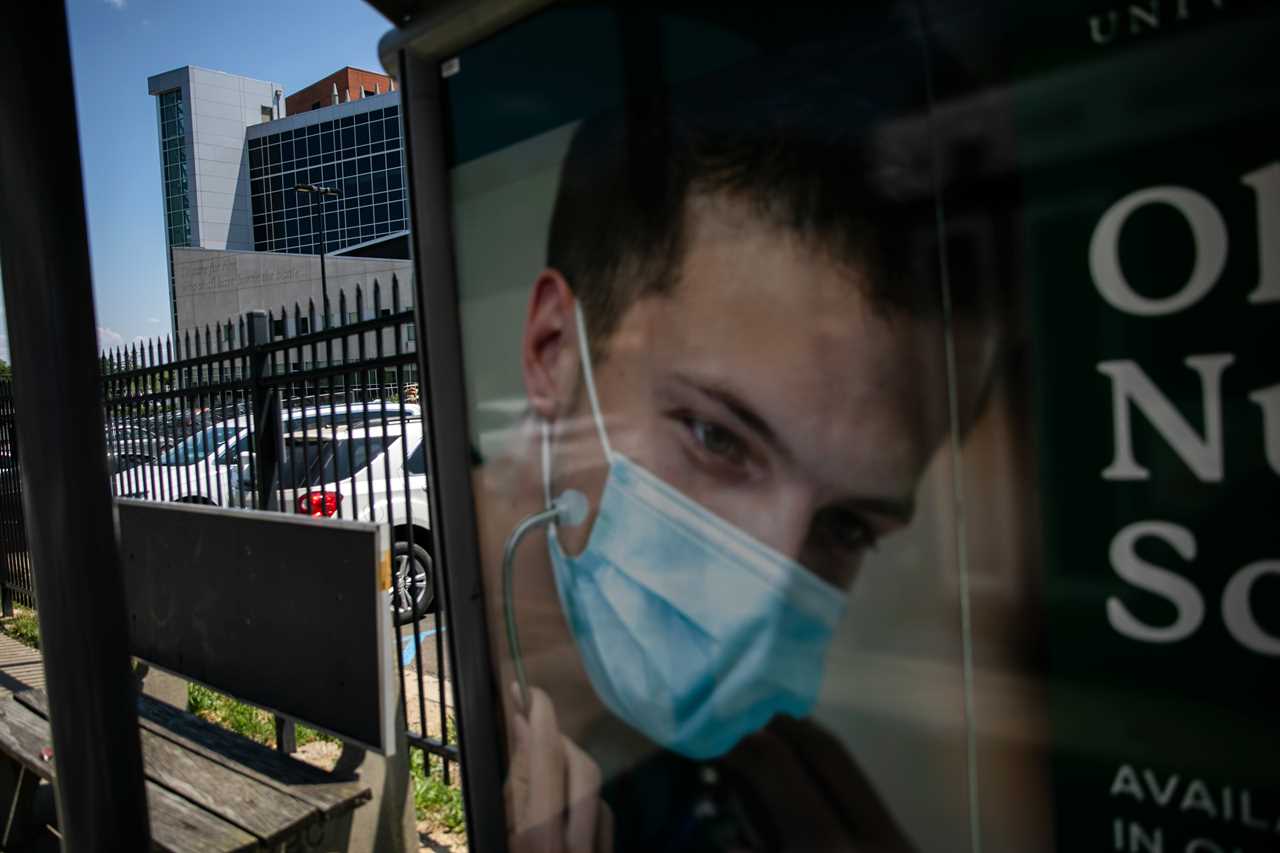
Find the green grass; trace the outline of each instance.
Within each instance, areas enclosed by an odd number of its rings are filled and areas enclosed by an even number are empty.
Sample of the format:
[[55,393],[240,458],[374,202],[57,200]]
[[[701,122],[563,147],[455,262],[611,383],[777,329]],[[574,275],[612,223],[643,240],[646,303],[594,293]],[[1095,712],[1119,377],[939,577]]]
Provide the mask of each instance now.
[[[466,824],[462,793],[457,775],[452,776],[451,784],[444,783],[441,765],[438,759],[429,762],[423,750],[410,748],[410,770],[416,818],[439,825],[451,832],[461,832]],[[274,722],[271,715],[267,712],[195,683],[188,688],[188,712],[268,746],[275,746]],[[338,742],[335,738],[300,724],[297,728],[297,741],[300,746],[315,740]],[[446,722],[449,742],[456,742],[456,726],[452,718],[447,718]]]
[[[202,718],[268,746],[275,746],[274,721],[270,713],[193,682],[188,689],[188,711]],[[314,741],[339,742],[336,738],[299,724],[296,735],[298,747]]]
[[4,621],[1,627],[5,633],[27,646],[39,650],[40,642],[39,625],[35,611],[19,606],[14,606],[14,616]]
[[[456,773],[451,784],[446,784],[443,779],[440,760],[428,761],[426,753],[420,749],[410,749],[411,761],[410,768],[416,814],[419,820],[425,820],[440,824],[450,832],[461,832],[466,824],[462,793]],[[448,720],[452,729],[452,720]]]

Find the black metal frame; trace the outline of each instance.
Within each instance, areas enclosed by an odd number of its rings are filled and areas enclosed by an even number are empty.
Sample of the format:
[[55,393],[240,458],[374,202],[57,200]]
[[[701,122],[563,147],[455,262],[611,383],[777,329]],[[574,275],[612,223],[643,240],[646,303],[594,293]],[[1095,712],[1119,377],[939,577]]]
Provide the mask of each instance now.
[[439,68],[440,57],[422,57],[401,48],[395,58],[399,71],[413,229],[418,336],[424,399],[431,405],[428,480],[436,554],[449,568],[443,586],[451,637],[448,645],[455,674],[455,685],[468,837],[472,849],[503,852],[508,846],[504,797],[501,704],[494,688],[472,483],[472,456],[462,355],[461,320],[456,274],[444,126],[444,95]]
[[18,18],[0,30],[0,77],[27,80],[31,69],[41,68],[42,86],[15,86],[0,117],[0,253],[12,356],[26,525],[40,609],[41,640],[57,774],[59,822],[64,848],[78,851],[143,850],[151,847],[121,565],[105,471],[92,463],[107,458],[94,356],[96,330],[67,22],[63,3],[24,4]]

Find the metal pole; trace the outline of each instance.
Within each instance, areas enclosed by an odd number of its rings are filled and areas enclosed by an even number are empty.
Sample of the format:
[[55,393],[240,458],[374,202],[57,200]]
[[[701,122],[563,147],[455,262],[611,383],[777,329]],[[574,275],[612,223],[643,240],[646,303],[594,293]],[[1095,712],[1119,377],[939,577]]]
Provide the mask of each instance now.
[[[279,452],[281,445],[281,408],[278,388],[270,376],[271,353],[262,345],[270,340],[269,319],[265,311],[251,311],[245,316],[250,350],[250,370],[252,386],[252,419],[250,433],[257,509],[270,511],[280,509],[278,496]],[[296,727],[293,721],[274,715],[277,750],[290,754],[296,751]]]
[[268,318],[265,311],[257,310],[246,315],[250,353],[250,377],[252,385],[252,398],[251,451],[257,496],[257,508],[261,510],[279,510],[278,489],[281,416],[278,386],[269,377],[270,353],[263,345],[269,340]]
[[323,324],[324,329],[329,329],[329,300],[327,290],[326,271],[325,267],[326,235],[324,219],[323,194],[321,198],[320,231],[321,240],[320,247],[320,266],[322,289],[322,309],[324,313]]
[[81,162],[64,3],[25,5],[22,25],[0,26],[0,79],[27,80],[31,69],[41,68],[41,85],[12,87],[0,116],[0,253],[14,374],[16,420],[24,484],[25,513],[35,579],[53,747],[60,829],[64,851],[148,850],[150,843],[122,572],[106,469],[106,452],[96,349],[96,328],[82,190]]

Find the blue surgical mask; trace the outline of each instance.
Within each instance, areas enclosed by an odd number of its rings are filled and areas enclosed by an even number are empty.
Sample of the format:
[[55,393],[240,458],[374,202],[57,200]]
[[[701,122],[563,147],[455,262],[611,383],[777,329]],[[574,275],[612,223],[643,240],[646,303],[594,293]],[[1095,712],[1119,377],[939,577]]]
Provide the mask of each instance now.
[[[811,712],[818,695],[831,636],[845,609],[845,593],[706,509],[611,447],[599,407],[580,306],[577,312],[578,340],[590,406],[610,470],[585,550],[573,557],[563,551],[553,522],[547,538],[560,600],[589,679],[604,704],[618,717],[661,746],[697,760],[720,756],[779,713],[801,718]],[[549,431],[544,424],[541,453],[546,504],[551,507]]]

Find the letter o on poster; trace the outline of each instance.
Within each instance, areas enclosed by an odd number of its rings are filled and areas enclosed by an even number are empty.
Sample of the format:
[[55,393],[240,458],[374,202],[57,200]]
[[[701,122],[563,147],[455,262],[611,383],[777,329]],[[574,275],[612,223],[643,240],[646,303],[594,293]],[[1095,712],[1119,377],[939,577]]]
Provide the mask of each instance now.
[[[1194,305],[1213,288],[1225,266],[1228,252],[1228,235],[1226,225],[1220,213],[1208,198],[1190,189],[1174,186],[1156,186],[1134,192],[1114,203],[1098,221],[1090,241],[1089,260],[1091,275],[1097,290],[1108,303],[1120,310],[1136,316],[1158,316],[1172,314]],[[1167,204],[1177,210],[1191,227],[1195,250],[1195,260],[1189,280],[1172,296],[1153,299],[1142,296],[1131,288],[1121,267],[1119,255],[1119,234],[1131,214],[1147,204]]]
[[1228,630],[1236,640],[1246,647],[1263,655],[1280,656],[1280,639],[1264,632],[1254,617],[1250,601],[1252,589],[1256,581],[1265,574],[1280,576],[1280,561],[1268,560],[1253,563],[1243,568],[1233,575],[1224,590],[1222,600],[1222,614]]

